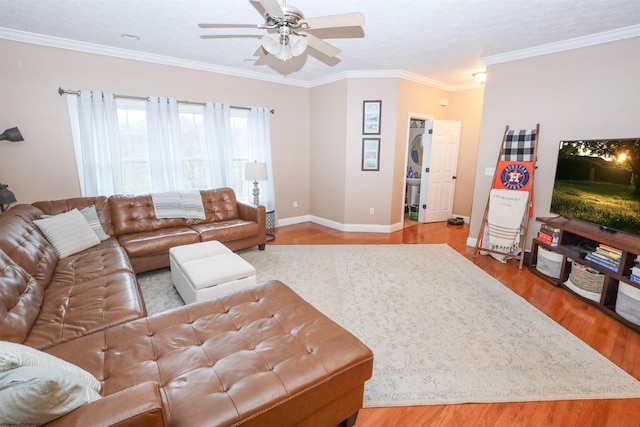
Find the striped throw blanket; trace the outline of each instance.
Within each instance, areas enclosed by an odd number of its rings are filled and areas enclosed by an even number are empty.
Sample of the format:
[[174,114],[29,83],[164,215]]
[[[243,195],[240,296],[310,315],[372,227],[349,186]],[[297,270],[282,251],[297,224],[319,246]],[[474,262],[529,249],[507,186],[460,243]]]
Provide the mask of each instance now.
[[522,222],[528,207],[528,192],[502,189],[492,189],[490,195],[489,210],[487,218],[487,224],[489,232],[489,248],[491,249],[509,253],[518,247],[520,242],[520,231]]
[[201,196],[199,191],[166,191],[168,192],[156,193],[151,194],[157,219],[174,218],[206,219],[204,208]]

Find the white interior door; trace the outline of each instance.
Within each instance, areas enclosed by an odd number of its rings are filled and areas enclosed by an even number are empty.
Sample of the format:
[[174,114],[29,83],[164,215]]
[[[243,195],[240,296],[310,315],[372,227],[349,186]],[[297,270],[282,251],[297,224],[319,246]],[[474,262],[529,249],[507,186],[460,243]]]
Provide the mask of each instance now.
[[461,122],[457,121],[434,120],[430,138],[425,137],[424,152],[423,156],[419,214],[418,218],[419,222],[436,222],[445,221],[452,216],[452,210],[455,191],[456,175],[459,146]]

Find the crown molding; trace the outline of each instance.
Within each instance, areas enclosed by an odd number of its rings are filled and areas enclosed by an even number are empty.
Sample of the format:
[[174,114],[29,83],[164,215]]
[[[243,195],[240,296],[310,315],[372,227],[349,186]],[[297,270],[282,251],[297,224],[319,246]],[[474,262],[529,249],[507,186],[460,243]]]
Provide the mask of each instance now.
[[111,47],[56,37],[14,30],[0,27],[0,38],[16,41],[88,53],[152,63],[179,67],[228,75],[300,87],[309,88],[309,82],[288,77],[272,76],[262,73],[252,72],[233,68],[214,65],[206,63],[147,53],[131,50]]
[[262,73],[247,71],[230,67],[219,66],[201,62],[141,52],[127,49],[117,48],[56,37],[21,31],[0,27],[0,38],[21,42],[88,53],[159,64],[210,72],[300,87],[305,88],[310,88],[346,79],[383,78],[401,78],[447,90],[451,87],[444,83],[419,75],[399,70],[349,71],[330,75],[310,82],[288,77],[272,76]]
[[636,37],[640,36],[640,25],[635,25],[614,30],[566,40],[542,45],[530,48],[480,58],[483,63],[487,65],[491,65],[506,62],[522,59],[584,47]]
[[[206,63],[118,48],[27,32],[0,27],[0,38],[16,41],[82,52],[172,66],[197,70],[305,88],[311,88],[346,79],[385,78],[400,78],[451,92],[478,88],[482,86],[474,82],[460,85],[451,85],[420,75],[400,70],[372,70],[350,71],[332,74],[322,78],[311,81],[307,81],[281,76],[271,76],[263,73],[247,71],[230,67],[219,66]],[[640,36],[640,24],[615,30],[543,45],[525,49],[480,58],[484,64],[490,65],[558,52]]]
[[343,80],[350,79],[382,78],[398,78],[400,71],[394,70],[357,70],[353,71],[348,71],[332,74],[310,82],[310,87],[315,87]]
[[430,86],[448,91],[451,90],[451,86],[445,83],[416,74],[400,70],[361,70],[359,71],[348,71],[334,74],[318,79],[314,80],[310,83],[310,87],[315,87],[324,85],[330,83],[347,79],[386,78],[390,78],[403,79]]
[[411,81],[429,86],[443,90],[450,91],[452,86],[448,84],[417,74],[404,71],[400,71],[399,79],[400,78]]

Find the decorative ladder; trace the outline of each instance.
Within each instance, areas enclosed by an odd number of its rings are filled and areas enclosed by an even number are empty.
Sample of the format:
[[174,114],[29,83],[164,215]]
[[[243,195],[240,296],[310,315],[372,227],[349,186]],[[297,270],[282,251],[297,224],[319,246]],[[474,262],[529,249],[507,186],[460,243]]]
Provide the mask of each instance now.
[[516,251],[507,252],[483,246],[490,212],[491,190],[488,198],[475,248],[474,259],[480,252],[500,255],[519,261],[519,269],[523,268],[529,220],[533,214],[533,191],[535,164],[537,157],[537,150],[540,125],[537,124],[535,129],[529,130],[510,131],[508,125],[506,126],[492,181],[492,189],[504,189],[516,191],[528,191],[528,205],[525,210],[519,232],[520,236]]

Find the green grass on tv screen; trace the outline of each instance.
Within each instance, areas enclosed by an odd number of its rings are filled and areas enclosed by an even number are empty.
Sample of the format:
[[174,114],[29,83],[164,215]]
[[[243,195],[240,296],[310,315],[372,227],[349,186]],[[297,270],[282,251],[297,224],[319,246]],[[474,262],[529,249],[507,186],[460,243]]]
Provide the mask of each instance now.
[[556,214],[571,218],[579,219],[619,230],[636,234],[640,234],[640,200],[634,194],[633,186],[601,182],[562,180],[556,180],[553,192],[550,211]]

